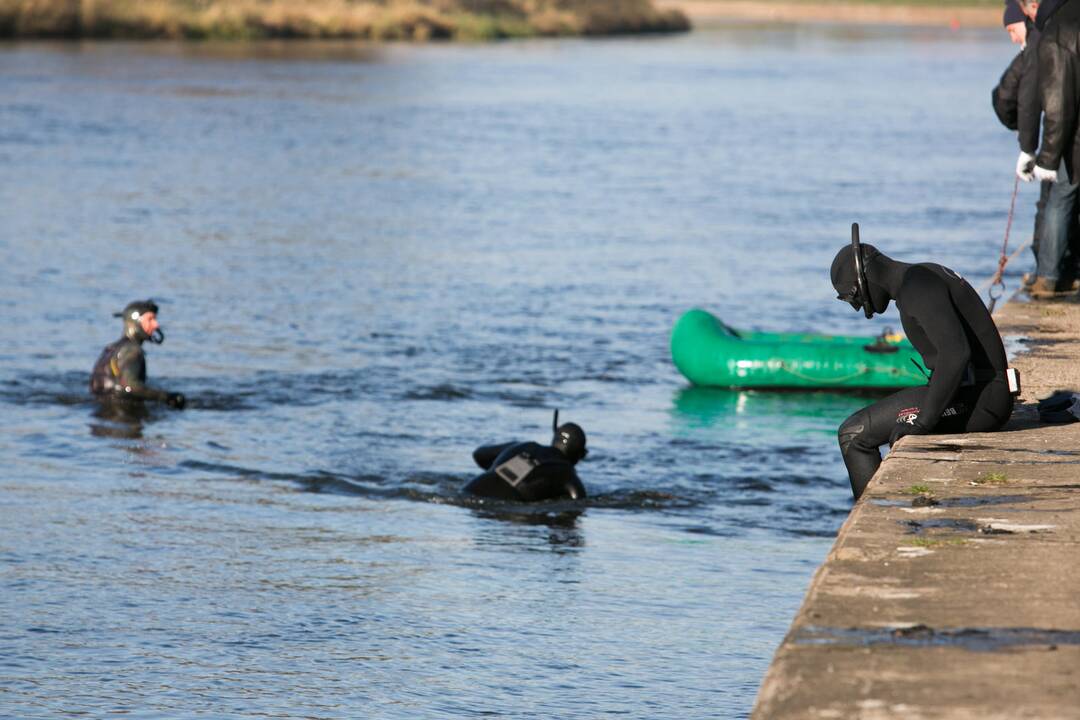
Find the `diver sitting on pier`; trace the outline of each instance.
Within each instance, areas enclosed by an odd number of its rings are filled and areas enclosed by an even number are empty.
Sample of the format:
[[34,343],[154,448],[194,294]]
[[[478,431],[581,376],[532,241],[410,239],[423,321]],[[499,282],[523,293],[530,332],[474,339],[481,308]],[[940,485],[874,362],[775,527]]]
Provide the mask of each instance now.
[[473,454],[474,461],[486,471],[465,486],[464,492],[484,497],[529,502],[560,498],[583,499],[587,493],[573,466],[587,455],[585,431],[574,423],[558,424],[558,409],[553,418],[554,437],[551,446],[543,446],[534,442],[511,442],[477,448]]
[[1008,421],[1013,408],[1014,394],[1019,392],[1019,379],[1014,370],[1008,368],[1005,350],[993,319],[974,289],[956,272],[935,263],[910,264],[892,260],[870,245],[860,245],[857,224],[852,225],[852,244],[839,251],[831,266],[831,281],[840,298],[869,318],[886,310],[890,300],[895,301],[907,337],[921,355],[930,374],[927,385],[902,390],[853,414],[840,427],[837,435],[855,499],[859,498],[881,462],[879,446],[912,434],[982,432],[998,430]]
[[93,368],[90,383],[91,392],[101,400],[147,400],[161,402],[177,409],[182,409],[186,403],[183,394],[153,388],[146,385],[146,363],[142,344],[146,339],[158,345],[165,339],[157,320],[158,306],[151,300],[132,302],[114,317],[123,317],[124,334],[119,340],[105,347]]

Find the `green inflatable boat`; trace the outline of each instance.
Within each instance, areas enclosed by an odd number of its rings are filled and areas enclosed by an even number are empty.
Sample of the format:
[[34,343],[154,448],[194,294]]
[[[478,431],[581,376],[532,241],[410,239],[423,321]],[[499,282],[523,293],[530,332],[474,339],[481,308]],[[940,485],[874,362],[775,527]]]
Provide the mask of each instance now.
[[898,336],[866,337],[754,332],[734,330],[705,310],[693,309],[684,314],[675,325],[671,338],[672,359],[680,372],[695,385],[720,387],[816,389],[821,388],[900,388],[926,384],[927,378],[922,371],[922,358],[910,343]]

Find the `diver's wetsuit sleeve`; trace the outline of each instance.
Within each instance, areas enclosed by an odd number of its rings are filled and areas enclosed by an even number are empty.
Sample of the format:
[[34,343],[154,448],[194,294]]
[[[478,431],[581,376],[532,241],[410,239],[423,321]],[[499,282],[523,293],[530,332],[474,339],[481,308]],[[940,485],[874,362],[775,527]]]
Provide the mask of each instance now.
[[149,387],[145,384],[146,373],[145,364],[145,357],[141,349],[134,345],[125,345],[119,349],[114,360],[117,370],[115,391],[119,394],[128,398],[166,402],[168,398],[167,392]]
[[[919,409],[917,424],[928,431],[933,429],[960,386],[969,363],[971,352],[964,328],[944,281],[929,270],[917,267],[908,272],[900,294],[902,301],[897,303],[905,324],[914,320],[936,352],[933,370],[925,397]],[[916,347],[925,357],[927,353],[916,342]]]
[[473,451],[473,458],[477,465],[485,470],[490,469],[498,456],[505,450],[516,443],[512,441],[496,445],[482,446]]

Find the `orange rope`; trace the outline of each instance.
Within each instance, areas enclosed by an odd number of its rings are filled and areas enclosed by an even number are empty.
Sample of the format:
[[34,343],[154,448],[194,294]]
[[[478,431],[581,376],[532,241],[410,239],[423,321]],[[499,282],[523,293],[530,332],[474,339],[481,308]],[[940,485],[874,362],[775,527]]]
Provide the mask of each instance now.
[[[997,301],[1005,291],[1005,285],[1003,281],[1003,274],[1006,266],[1011,258],[1008,254],[1008,240],[1014,216],[1015,206],[1019,185],[1019,178],[1017,175],[1014,179],[1014,186],[1000,255],[997,269],[989,284],[989,312],[993,313]],[[997,287],[1001,287],[995,296],[994,289]]]

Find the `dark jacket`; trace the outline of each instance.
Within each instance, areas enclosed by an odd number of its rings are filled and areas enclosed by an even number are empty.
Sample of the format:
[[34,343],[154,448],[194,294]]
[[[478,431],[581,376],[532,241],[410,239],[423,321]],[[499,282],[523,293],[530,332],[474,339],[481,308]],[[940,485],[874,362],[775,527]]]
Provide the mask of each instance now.
[[1018,138],[1021,150],[1033,156],[1038,149],[1041,113],[1038,77],[1038,49],[1040,34],[1034,26],[1029,24],[1027,43],[1022,51],[1016,55],[992,92],[992,102],[994,110],[1002,124],[1009,129],[1018,131]]
[[1078,121],[1080,97],[1080,72],[1077,67],[1080,51],[1080,0],[1065,0],[1051,8],[1048,2],[1046,15],[1041,5],[1036,24],[1043,31],[1038,45],[1039,91],[1044,114],[1042,143],[1036,162],[1041,167],[1054,171],[1064,160],[1070,179],[1076,178],[1074,169],[1080,166],[1080,145],[1077,141],[1080,128]]
[[1035,154],[1039,148],[1040,126],[1042,106],[1040,97],[1038,51],[1041,39],[1041,32],[1029,22],[1026,45],[1021,52],[1022,64],[1018,100],[1018,139],[1021,150],[1031,155]]
[[1018,100],[1023,62],[1023,52],[1016,55],[1004,72],[997,86],[993,88],[991,97],[993,109],[999,120],[1008,130],[1018,130]]

